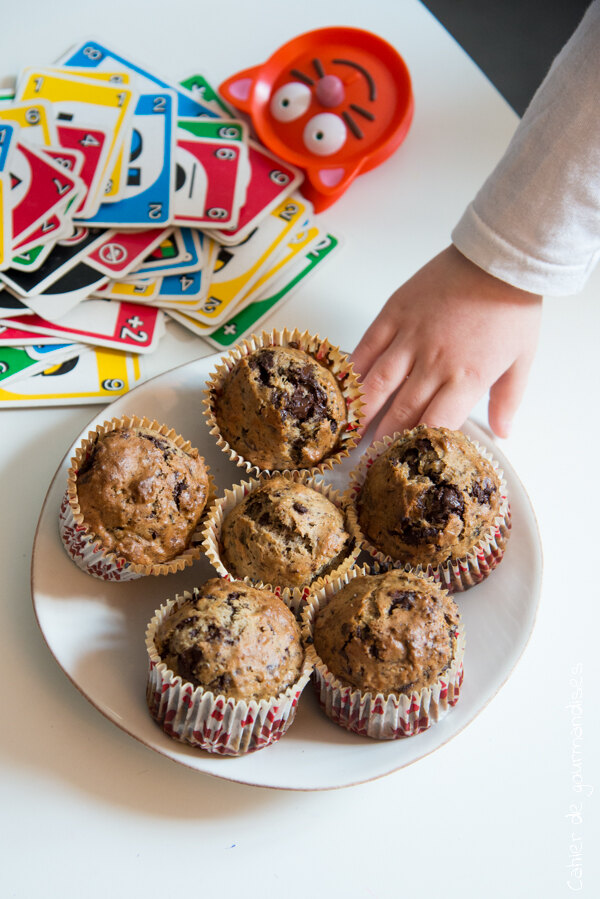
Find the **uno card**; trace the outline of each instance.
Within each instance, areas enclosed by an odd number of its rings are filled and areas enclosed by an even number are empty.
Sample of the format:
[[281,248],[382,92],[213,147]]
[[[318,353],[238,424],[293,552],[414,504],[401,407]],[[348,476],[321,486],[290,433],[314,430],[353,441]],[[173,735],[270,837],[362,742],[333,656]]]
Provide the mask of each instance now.
[[84,350],[81,354],[58,365],[54,365],[35,375],[18,381],[6,389],[0,389],[0,408],[99,403],[107,403],[131,389],[141,377],[139,356],[95,346]]
[[36,345],[64,345],[65,341],[57,337],[36,333],[34,330],[30,331],[24,331],[17,327],[11,325],[11,319],[2,319],[0,322],[0,347],[20,347]]
[[76,228],[74,232],[67,238],[57,243],[44,263],[34,271],[17,271],[11,269],[2,273],[2,278],[9,287],[14,290],[22,297],[29,297],[47,292],[50,287],[75,266],[77,262],[91,251],[94,245],[106,241],[106,232],[100,229]]
[[241,202],[239,185],[242,181],[245,146],[236,141],[198,139],[185,128],[178,126],[175,155],[176,165],[174,222],[200,227],[204,225],[223,227],[237,223]]
[[164,317],[160,309],[126,302],[117,302],[95,299],[88,299],[78,305],[69,313],[57,322],[50,322],[37,315],[29,316],[18,316],[11,320],[15,327],[24,330],[32,330],[65,339],[123,350],[128,349],[138,353],[147,353],[153,351],[164,332]]
[[269,261],[269,265],[261,276],[245,294],[242,301],[245,305],[252,302],[266,292],[271,292],[272,285],[289,271],[295,259],[301,256],[306,256],[309,250],[319,239],[319,230],[317,226],[313,225],[308,220],[303,223],[301,230],[295,233],[285,245],[281,253],[275,254],[273,259]]
[[11,177],[9,171],[10,166],[17,142],[17,127],[7,123],[0,123],[0,270],[7,268],[10,264],[13,239],[12,208],[10,200]]
[[104,241],[94,246],[86,255],[85,261],[87,265],[106,275],[112,279],[116,279],[128,273],[156,247],[160,244],[170,229],[164,229],[158,232],[153,229],[139,231],[106,231]]
[[0,293],[0,319],[4,320],[18,315],[27,314],[29,310],[21,300],[8,291],[4,290],[3,284]]
[[51,365],[56,365],[80,354],[85,348],[79,344],[61,344],[44,346],[36,345],[24,347],[11,347],[7,346],[0,348],[0,384],[4,390],[8,384],[36,374],[46,369]]
[[83,165],[79,175],[85,186],[85,193],[73,213],[84,219],[95,214],[99,206],[104,182],[104,175],[110,143],[108,130],[99,126],[88,127],[84,124],[77,125],[67,121],[59,120],[56,126],[59,144],[66,149],[75,149],[80,151],[84,158]]
[[204,304],[210,278],[202,270],[198,271],[180,274],[172,274],[162,278],[155,299],[156,305],[178,305],[185,301],[184,308],[191,304],[195,308]]
[[237,303],[261,276],[274,253],[283,248],[287,239],[297,231],[299,226],[305,219],[310,208],[308,201],[296,195],[285,200],[271,212],[243,243],[233,247],[221,247],[210,284],[206,300],[202,307],[195,312],[196,317],[210,325],[219,324],[230,316]]
[[53,245],[49,243],[44,245],[38,245],[29,250],[19,251],[18,255],[13,256],[10,264],[11,268],[23,271],[34,271],[42,265],[45,260],[52,251]]
[[156,277],[197,271],[204,266],[205,258],[204,246],[205,240],[203,233],[195,229],[183,227],[174,229],[172,234],[162,241],[129,276],[137,280],[146,276]]
[[195,100],[211,110],[219,117],[233,117],[234,113],[216,91],[203,75],[195,74],[185,79],[180,82],[181,86],[191,93],[192,96]]
[[98,291],[96,291],[94,295],[102,299],[119,300],[123,300],[141,304],[146,303],[151,303],[157,295],[160,286],[161,278],[155,279],[147,279],[137,282],[129,282],[111,281]]
[[18,141],[11,165],[11,193],[13,240],[16,244],[21,243],[28,237],[47,219],[53,214],[58,214],[65,209],[70,199],[81,190],[81,184],[76,176],[70,174],[48,157],[43,151],[28,146]]
[[268,295],[252,302],[236,313],[225,323],[215,329],[208,328],[184,314],[176,312],[167,312],[171,317],[190,330],[207,341],[218,350],[227,349],[237,342],[246,334],[254,332],[264,319],[289,298],[293,292],[339,245],[339,240],[330,234],[326,234],[306,253],[294,261],[269,288]]
[[292,193],[303,180],[303,175],[300,170],[282,161],[263,147],[249,139],[248,143],[249,161],[251,173],[244,204],[240,212],[237,228],[230,230],[222,230],[211,232],[211,236],[219,242],[228,246],[237,244],[244,240],[262,219]]
[[134,106],[135,94],[128,86],[120,84],[116,85],[96,80],[58,73],[50,69],[27,70],[17,90],[19,100],[33,100],[46,99],[52,103],[57,118],[86,126],[93,124],[105,128],[110,135],[101,182],[103,188],[116,162],[129,128]]
[[175,99],[168,90],[160,94],[142,94],[138,99],[134,114],[127,172],[123,189],[119,198],[115,202],[101,204],[96,214],[86,220],[87,224],[110,226],[163,227],[172,217],[174,133]]
[[29,102],[13,103],[5,107],[0,107],[0,122],[5,121],[13,122],[23,129],[28,143],[43,146],[56,145],[58,142],[52,109],[50,104],[45,101],[27,101]]
[[59,65],[94,71],[123,71],[134,73],[136,77],[136,85],[141,93],[155,93],[167,90],[173,91],[177,98],[177,116],[202,116],[215,117],[217,113],[193,97],[191,93],[184,88],[170,84],[156,76],[146,69],[107,48],[99,42],[94,40],[87,40],[67,52],[59,61]]

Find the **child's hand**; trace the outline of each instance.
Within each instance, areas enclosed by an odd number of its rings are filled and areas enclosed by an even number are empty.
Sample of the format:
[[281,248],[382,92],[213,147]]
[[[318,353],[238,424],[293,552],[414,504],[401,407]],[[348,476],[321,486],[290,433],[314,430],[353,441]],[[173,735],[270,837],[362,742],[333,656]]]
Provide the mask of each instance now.
[[512,420],[523,394],[536,348],[541,316],[542,297],[505,284],[473,264],[453,246],[449,246],[420,270],[393,294],[366,332],[352,355],[355,370],[362,376],[366,402],[364,430],[391,399],[378,425],[375,438],[422,423],[459,429],[480,397],[490,390],[488,415],[490,427],[500,437],[508,436]]

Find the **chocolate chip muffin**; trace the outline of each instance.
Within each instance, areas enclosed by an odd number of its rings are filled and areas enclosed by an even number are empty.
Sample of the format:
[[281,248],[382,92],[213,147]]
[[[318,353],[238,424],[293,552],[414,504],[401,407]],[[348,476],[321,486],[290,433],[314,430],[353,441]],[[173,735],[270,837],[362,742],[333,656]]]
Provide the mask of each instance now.
[[355,543],[347,530],[343,511],[323,493],[306,484],[281,475],[276,475],[261,483],[230,511],[223,520],[220,539],[221,558],[228,571],[235,576],[281,587],[302,587],[335,570],[351,556]]
[[278,696],[298,681],[304,660],[299,627],[292,613],[281,599],[269,591],[255,588],[245,583],[215,578],[194,589],[191,597],[163,620],[154,637],[156,650],[169,669],[185,681],[212,693],[237,700],[260,700]]
[[215,405],[215,415],[222,436],[238,454],[259,468],[273,471],[311,468],[339,448],[341,434],[347,426],[346,402],[334,374],[306,351],[290,346],[264,346],[239,359],[225,379]]
[[163,434],[145,427],[124,427],[98,436],[77,473],[76,484],[77,501],[84,523],[100,542],[104,551],[114,553],[132,563],[144,565],[167,562],[187,550],[206,504],[209,492],[209,475],[203,460],[196,449],[185,450]]
[[316,653],[332,674],[345,684],[373,694],[407,694],[433,686],[454,661],[460,618],[458,608],[446,591],[433,581],[410,571],[392,570],[386,573],[356,577],[340,589],[317,613],[313,639]]
[[502,495],[500,478],[494,467],[462,432],[421,425],[397,438],[373,463],[368,471],[358,498],[358,521],[364,534],[374,547],[394,559],[412,565],[433,566],[442,565],[465,557],[494,525],[506,499]]

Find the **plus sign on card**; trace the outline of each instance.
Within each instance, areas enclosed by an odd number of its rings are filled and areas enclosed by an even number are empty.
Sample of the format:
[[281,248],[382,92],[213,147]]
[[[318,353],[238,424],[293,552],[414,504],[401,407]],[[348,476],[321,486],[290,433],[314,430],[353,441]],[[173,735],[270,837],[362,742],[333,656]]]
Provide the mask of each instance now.
[[67,315],[54,322],[50,322],[34,314],[19,316],[12,319],[15,328],[91,344],[144,353],[152,352],[164,332],[164,319],[162,311],[158,308],[132,303],[93,299],[83,301]]

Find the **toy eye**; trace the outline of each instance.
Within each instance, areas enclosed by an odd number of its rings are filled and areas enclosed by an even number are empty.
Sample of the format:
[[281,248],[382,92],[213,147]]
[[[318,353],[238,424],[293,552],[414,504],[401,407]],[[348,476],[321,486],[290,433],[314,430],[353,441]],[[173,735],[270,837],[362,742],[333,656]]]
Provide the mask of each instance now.
[[299,82],[291,82],[284,85],[277,90],[271,99],[270,106],[271,113],[276,120],[282,122],[287,122],[295,120],[304,114],[310,105],[311,99],[311,92],[308,86]]
[[304,129],[303,136],[304,144],[308,150],[318,155],[325,156],[336,153],[344,145],[347,133],[345,125],[340,117],[332,113],[321,113],[311,118],[307,123]]

